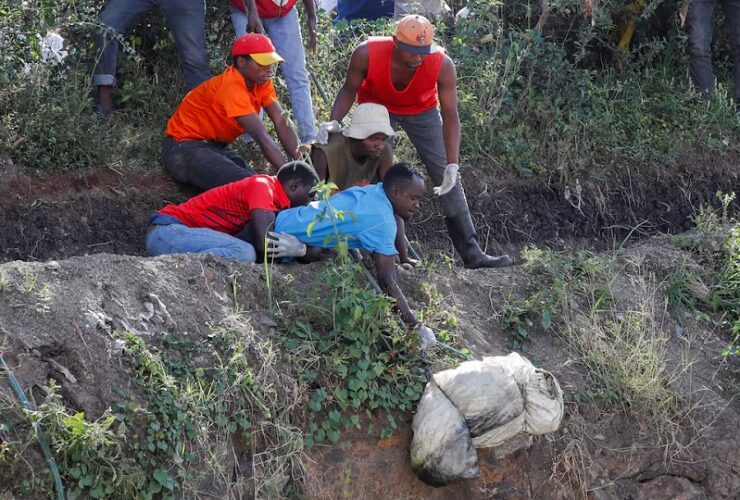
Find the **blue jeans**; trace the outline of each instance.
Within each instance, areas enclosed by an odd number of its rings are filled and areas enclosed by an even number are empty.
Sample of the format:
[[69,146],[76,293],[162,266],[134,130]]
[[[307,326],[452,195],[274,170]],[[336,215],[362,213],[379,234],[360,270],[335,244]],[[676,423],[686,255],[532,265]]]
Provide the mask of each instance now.
[[[173,32],[180,57],[186,86],[190,90],[211,77],[209,62],[206,50],[205,27],[205,0],[110,0],[98,18],[101,22],[119,34],[124,34],[141,15],[157,7],[163,11]],[[93,85],[98,86],[114,86],[116,81],[115,77],[120,43],[109,33],[103,31],[97,36],[98,58],[93,77]]]
[[171,224],[167,225],[155,225],[146,238],[146,245],[147,253],[151,256],[156,256],[168,254],[191,253],[207,253],[248,263],[254,263],[256,259],[256,253],[254,248],[251,244],[230,235],[206,228],[193,228],[180,224]]
[[[265,29],[277,51],[286,61],[279,66],[290,96],[292,112],[298,128],[301,143],[310,143],[314,141],[316,132],[308,73],[306,67],[305,52],[302,39],[297,8],[293,7],[285,16],[262,20]],[[230,11],[236,37],[246,34],[247,16],[243,11],[232,7]]]
[[713,36],[713,18],[715,7],[719,3],[722,7],[730,36],[733,66],[734,94],[736,101],[740,103],[740,0],[690,0],[686,21],[688,36],[689,67],[692,80],[699,91],[706,97],[710,96],[713,92],[715,87],[715,78],[712,66],[711,55],[711,44]]

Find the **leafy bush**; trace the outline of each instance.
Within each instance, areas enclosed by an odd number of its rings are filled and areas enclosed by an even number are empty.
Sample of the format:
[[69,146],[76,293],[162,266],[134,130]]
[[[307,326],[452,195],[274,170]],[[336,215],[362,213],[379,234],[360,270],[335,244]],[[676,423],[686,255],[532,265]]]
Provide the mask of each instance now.
[[[696,98],[686,75],[684,36],[671,20],[676,6],[659,0],[651,1],[637,14],[628,14],[622,2],[611,0],[595,4],[566,0],[550,3],[551,9],[541,25],[541,5],[495,0],[470,0],[467,4],[474,15],[456,22],[438,23],[438,39],[458,65],[460,113],[463,125],[462,154],[465,162],[480,167],[490,166],[522,176],[544,175],[568,182],[581,177],[604,179],[625,164],[661,169],[692,153],[737,154],[740,132],[731,101],[722,85],[708,106]],[[20,2],[0,0],[0,36],[6,49],[0,57],[0,148],[20,163],[43,172],[104,166],[115,168],[155,167],[164,124],[184,93],[174,43],[163,16],[155,12],[123,39],[124,50],[119,62],[120,87],[116,89],[117,114],[106,126],[92,113],[90,76],[94,59],[92,35],[99,27],[95,16],[103,1],[74,2],[66,0]],[[317,121],[327,120],[332,100],[342,84],[351,50],[368,35],[391,34],[394,26],[390,20],[332,25],[327,15],[321,15],[317,55],[308,55]],[[224,1],[207,6],[208,49],[214,72],[222,70],[233,35]],[[42,62],[39,40],[52,30],[64,35],[69,56],[55,67]],[[619,35],[631,17],[636,33],[627,51],[619,48]],[[398,157],[413,158],[414,152],[402,134],[396,146]],[[722,55],[728,46],[725,32],[719,29],[718,47]],[[285,87],[278,81],[280,99],[288,101]],[[721,64],[718,73],[724,82],[726,68]]]

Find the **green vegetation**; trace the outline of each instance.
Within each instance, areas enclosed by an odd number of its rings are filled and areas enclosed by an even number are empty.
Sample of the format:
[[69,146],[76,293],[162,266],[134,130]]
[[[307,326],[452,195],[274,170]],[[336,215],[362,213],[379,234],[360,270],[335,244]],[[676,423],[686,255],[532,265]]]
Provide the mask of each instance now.
[[427,361],[415,346],[415,336],[409,334],[393,310],[393,300],[371,288],[361,262],[354,261],[350,254],[348,238],[341,233],[337,223],[347,218],[356,219],[353,213],[334,209],[329,197],[337,185],[321,182],[313,189],[324,203],[324,209],[308,225],[309,235],[318,221],[331,220],[334,233],[327,235],[325,243],[335,246],[336,256],[327,262],[313,280],[311,297],[307,301],[293,298],[283,305],[288,306],[302,301],[301,311],[283,317],[286,323],[282,329],[287,333],[279,339],[298,375],[307,385],[309,417],[305,442],[308,447],[325,442],[338,443],[343,429],[360,428],[361,414],[371,417],[375,411],[386,411],[387,423],[380,432],[381,437],[388,438],[396,428],[395,412],[410,412],[422,393],[426,382],[424,365]]
[[[633,416],[645,436],[659,445],[679,447],[684,429],[681,424],[691,408],[678,395],[672,384],[689,367],[690,363],[675,368],[669,363],[666,347],[668,339],[660,322],[665,304],[656,292],[660,288],[655,275],[610,256],[599,258],[587,252],[572,255],[544,249],[531,248],[524,252],[525,267],[533,279],[525,292],[525,299],[508,301],[501,314],[503,326],[512,329],[514,347],[525,348],[534,319],[539,318],[543,330],[551,330],[564,340],[586,370],[589,385],[570,394],[569,401],[580,403],[590,398],[606,411],[623,410]],[[622,293],[629,286],[630,294]]]
[[302,305],[302,311],[286,326],[287,336],[280,340],[291,362],[308,386],[310,415],[306,443],[309,447],[315,443],[338,442],[343,429],[354,427],[360,428],[360,416],[377,411],[387,413],[387,424],[380,432],[381,437],[389,437],[396,427],[395,413],[411,411],[421,395],[425,382],[423,361],[415,345],[415,337],[402,328],[393,314],[391,299],[370,289],[359,263],[352,262],[346,248],[339,247],[337,259],[329,263],[317,274],[314,284],[318,292]]
[[[227,330],[218,330],[205,342],[194,343],[192,339],[171,334],[165,337],[161,349],[156,349],[134,334],[124,333],[121,338],[135,386],[133,390],[121,386],[114,406],[92,421],[83,412],[71,412],[63,401],[56,384],[51,379],[45,399],[35,412],[16,408],[2,417],[14,416],[12,422],[3,422],[3,443],[0,453],[0,475],[9,478],[11,469],[27,478],[16,493],[21,495],[52,488],[46,473],[37,478],[30,463],[22,459],[23,450],[32,442],[37,428],[44,432],[56,457],[68,498],[137,498],[197,496],[197,492],[208,491],[217,496],[250,492],[270,496],[283,486],[274,484],[275,470],[288,466],[300,472],[302,466],[299,458],[303,444],[300,432],[289,423],[287,399],[275,385],[254,374],[245,343]],[[241,479],[232,477],[235,469],[234,452],[239,449],[248,456],[250,471],[241,471]],[[260,376],[269,371],[269,365],[262,365]]]
[[[655,0],[634,17],[637,32],[627,52],[616,47],[623,2],[612,0],[594,5],[574,0],[556,3],[540,26],[540,5],[494,0],[469,0],[474,16],[438,26],[438,39],[458,65],[460,111],[464,129],[462,150],[464,163],[524,176],[547,176],[570,184],[576,179],[605,179],[625,166],[640,170],[664,168],[697,154],[737,155],[740,132],[733,105],[723,85],[709,104],[698,100],[686,76],[684,33],[666,20],[673,18],[675,5]],[[161,15],[153,13],[125,38],[119,64],[120,84],[116,91],[117,113],[105,124],[91,111],[93,91],[90,81],[94,60],[93,35],[98,28],[96,14],[103,1],[74,2],[66,0],[20,2],[1,0],[0,36],[6,49],[0,57],[0,149],[18,163],[44,174],[102,166],[116,169],[157,168],[161,135],[167,119],[184,94],[173,38]],[[317,54],[308,56],[318,121],[327,120],[332,98],[343,82],[349,52],[369,34],[391,34],[394,25],[388,21],[332,25],[326,15],[321,16]],[[225,2],[207,5],[208,48],[214,73],[224,68],[232,33]],[[65,38],[68,55],[59,65],[42,59],[39,39],[56,30]],[[415,155],[404,136],[397,145],[398,157],[411,158]],[[250,146],[243,151],[260,166],[266,164]],[[718,48],[721,54],[727,49],[726,34],[719,30]],[[285,87],[279,82],[279,94],[287,101]],[[720,67],[720,82],[726,81],[726,68]]]
[[730,332],[732,340],[724,351],[725,356],[740,354],[740,222],[730,215],[729,209],[736,197],[736,193],[726,194],[719,192],[717,197],[721,205],[720,209],[702,207],[694,217],[695,231],[679,235],[675,238],[678,245],[691,251],[702,266],[704,272],[690,283],[682,288],[682,297],[690,296],[681,305],[688,311],[701,309],[714,313],[714,317],[706,319],[715,322],[720,328]]

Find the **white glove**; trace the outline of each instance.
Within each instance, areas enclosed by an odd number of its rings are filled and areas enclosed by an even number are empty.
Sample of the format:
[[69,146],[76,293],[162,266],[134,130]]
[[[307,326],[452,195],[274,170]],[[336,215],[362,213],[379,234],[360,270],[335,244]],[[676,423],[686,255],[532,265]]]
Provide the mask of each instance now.
[[329,137],[330,132],[341,132],[341,125],[335,120],[331,120],[333,121],[323,123],[320,125],[318,131],[316,135],[316,143],[323,144],[328,143]]
[[435,346],[437,341],[433,331],[428,327],[420,324],[415,327],[415,331],[416,331],[419,338],[419,345],[423,351]]
[[446,166],[444,173],[443,180],[441,185],[433,188],[434,195],[441,196],[452,190],[455,186],[458,180],[459,172],[459,165],[455,163],[451,163]]
[[295,236],[285,233],[277,233],[270,231],[268,234],[267,241],[268,245],[264,252],[268,255],[276,258],[287,257],[302,257],[306,255],[307,249],[306,245],[299,241]]

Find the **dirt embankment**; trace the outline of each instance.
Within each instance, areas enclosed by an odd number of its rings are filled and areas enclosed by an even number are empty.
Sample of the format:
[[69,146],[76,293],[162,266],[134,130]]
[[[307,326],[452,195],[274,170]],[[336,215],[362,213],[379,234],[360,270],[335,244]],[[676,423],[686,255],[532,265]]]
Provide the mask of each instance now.
[[[567,405],[567,416],[560,432],[536,439],[532,448],[498,460],[491,449],[479,452],[481,479],[438,489],[429,488],[415,477],[409,465],[410,414],[392,438],[382,440],[365,428],[346,433],[338,445],[310,450],[304,492],[313,498],[339,498],[345,495],[361,498],[651,498],[736,498],[740,491],[740,403],[719,353],[724,341],[693,324],[691,336],[669,339],[668,350],[684,361],[693,363],[692,377],[676,385],[682,396],[696,404],[694,443],[669,460],[639,429],[641,424],[619,411],[603,414],[594,402],[584,401]],[[44,263],[13,262],[0,265],[3,278],[0,305],[0,329],[4,338],[3,355],[23,386],[37,401],[44,397],[40,389],[54,378],[69,409],[86,411],[88,418],[95,417],[133,387],[132,368],[109,331],[125,328],[154,345],[160,345],[163,335],[175,333],[199,343],[207,342],[212,331],[238,313],[243,322],[236,335],[257,332],[258,338],[267,339],[270,321],[262,267],[237,264],[206,256],[179,256],[147,258],[102,254]],[[522,289],[529,277],[517,267],[495,271],[435,270],[433,279],[446,307],[456,312],[459,340],[478,356],[506,353],[509,334],[501,330],[497,315],[508,294]],[[586,370],[555,335],[534,330],[528,356],[556,375],[568,394],[584,394],[589,386]],[[618,258],[653,269],[668,269],[684,256],[666,243],[646,243],[622,252]],[[290,274],[300,293],[310,293],[310,281],[319,264],[275,267],[272,279],[275,284]],[[433,277],[421,270],[403,275],[403,287],[408,291],[413,307],[423,307],[431,298],[417,285]],[[45,466],[34,458],[34,446],[28,446],[26,459],[41,470]],[[628,303],[635,294],[626,280],[620,293]],[[676,328],[669,319],[661,323],[668,332]],[[11,398],[6,386],[2,385],[3,398]],[[4,477],[2,483],[10,485],[13,477]]]
[[[642,237],[663,232],[679,232],[691,226],[690,216],[702,205],[719,205],[714,193],[740,191],[740,169],[733,158],[718,161],[698,160],[677,166],[671,174],[633,171],[625,166],[625,175],[617,179],[574,185],[565,190],[552,183],[522,179],[501,178],[494,172],[468,169],[463,172],[464,184],[482,245],[494,253],[505,251],[514,252],[527,244],[544,243],[560,246],[575,244],[592,248],[609,248],[620,244],[626,236]],[[97,253],[144,255],[144,238],[149,214],[167,202],[181,202],[196,193],[178,185],[160,171],[122,174],[107,169],[43,179],[28,176],[8,160],[0,160],[1,186],[7,194],[0,202],[0,261],[56,259]],[[430,198],[407,228],[410,237],[426,252],[443,251],[452,254],[452,247],[434,201]]]
[[[109,170],[38,180],[4,164],[3,188],[7,195],[0,202],[0,271],[0,327],[3,355],[26,391],[39,401],[50,378],[58,382],[66,405],[95,417],[116,401],[118,392],[131,387],[132,370],[109,331],[127,329],[156,345],[167,332],[207,342],[212,329],[235,315],[233,277],[239,276],[238,304],[247,329],[266,337],[270,324],[262,269],[202,256],[181,256],[153,259],[141,258],[148,214],[166,201],[179,202],[191,195],[158,172],[125,175]],[[679,392],[696,406],[694,430],[683,453],[670,457],[644,437],[639,424],[621,412],[603,413],[592,400],[569,404],[565,424],[557,434],[536,439],[533,447],[501,460],[485,449],[479,453],[481,479],[437,490],[417,480],[409,466],[410,414],[391,439],[380,440],[364,428],[347,433],[340,444],[310,451],[304,492],[313,497],[404,498],[737,498],[740,494],[740,411],[736,367],[723,364],[719,355],[725,339],[695,323],[690,338],[674,336],[675,326],[669,318],[660,322],[669,337],[668,352],[677,353],[670,363],[692,363],[691,377],[676,381]],[[715,191],[740,191],[738,166],[721,161],[700,169],[688,164],[676,168],[670,177],[643,173],[600,184],[584,183],[580,195],[572,185],[567,200],[562,190],[543,183],[497,178],[492,173],[466,172],[464,182],[481,238],[490,251],[514,251],[529,243],[578,244],[600,249],[618,243],[634,228],[633,236],[684,230],[690,224],[689,215],[702,204],[716,204]],[[437,265],[432,276],[421,270],[402,276],[413,308],[430,302],[420,283],[434,282],[446,307],[456,312],[460,342],[477,356],[507,354],[510,333],[500,330],[500,312],[506,301],[524,288],[530,278],[521,268],[471,272]],[[533,329],[528,356],[556,375],[569,395],[585,394],[591,382],[585,369],[557,336]],[[451,245],[432,201],[409,227],[410,235],[428,256],[440,250],[451,256]],[[670,245],[647,243],[623,250],[619,258],[667,272],[687,257]],[[275,269],[276,278],[291,273],[294,283],[310,283],[316,266],[293,266]],[[32,445],[28,446],[29,464],[44,469]],[[621,292],[626,301],[634,292],[626,282]],[[12,476],[0,477],[0,484],[11,484]],[[2,397],[12,399],[7,387],[2,385]]]

